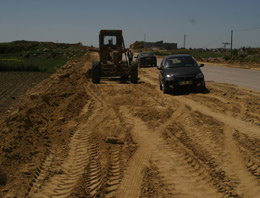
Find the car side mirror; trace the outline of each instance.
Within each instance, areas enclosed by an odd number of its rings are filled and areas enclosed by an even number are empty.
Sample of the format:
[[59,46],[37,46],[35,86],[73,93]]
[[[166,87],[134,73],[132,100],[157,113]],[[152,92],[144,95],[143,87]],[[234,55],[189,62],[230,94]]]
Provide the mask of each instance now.
[[205,64],[200,64],[199,67],[203,67],[204,65]]

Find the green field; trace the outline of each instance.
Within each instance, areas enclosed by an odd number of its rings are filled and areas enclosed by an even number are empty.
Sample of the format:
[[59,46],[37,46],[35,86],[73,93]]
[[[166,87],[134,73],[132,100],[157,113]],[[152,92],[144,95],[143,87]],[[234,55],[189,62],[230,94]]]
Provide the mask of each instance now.
[[31,71],[54,72],[58,68],[65,64],[69,60],[78,58],[82,56],[87,52],[87,48],[79,44],[70,44],[47,42],[25,41],[13,41],[15,42],[4,43],[0,43],[0,71]]

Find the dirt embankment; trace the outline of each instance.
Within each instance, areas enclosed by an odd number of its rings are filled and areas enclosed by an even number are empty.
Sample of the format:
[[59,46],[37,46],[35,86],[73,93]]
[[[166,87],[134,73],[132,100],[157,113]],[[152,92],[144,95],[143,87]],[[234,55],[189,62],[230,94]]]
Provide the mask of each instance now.
[[[39,84],[32,92],[29,96],[22,101],[20,107],[5,118],[1,120],[1,134],[0,132],[1,146],[0,165],[5,171],[7,175],[8,181],[6,188],[3,192],[8,191],[19,192],[23,193],[27,190],[33,177],[33,173],[36,169],[48,155],[50,150],[66,146],[70,140],[71,132],[76,127],[69,124],[70,120],[78,115],[89,98],[82,85],[86,79],[82,76],[84,62],[84,58],[81,62],[70,62],[64,66],[48,79]],[[23,195],[19,193],[19,198]]]
[[260,93],[251,91],[234,86],[211,82],[207,83],[209,93],[182,93],[165,95],[159,90],[158,81],[158,71],[154,68],[141,68],[140,73],[140,80],[138,84],[129,84],[119,79],[102,80],[100,84],[94,84],[84,76],[91,65],[91,60],[97,59],[97,53],[91,53],[90,57],[86,56],[78,62],[70,62],[50,78],[39,85],[25,101],[24,105],[7,118],[1,121],[1,145],[0,166],[7,175],[7,184],[0,186],[0,197],[7,197],[114,197],[171,197],[175,198],[192,197],[257,197],[260,193],[260,143],[260,107],[259,103]]

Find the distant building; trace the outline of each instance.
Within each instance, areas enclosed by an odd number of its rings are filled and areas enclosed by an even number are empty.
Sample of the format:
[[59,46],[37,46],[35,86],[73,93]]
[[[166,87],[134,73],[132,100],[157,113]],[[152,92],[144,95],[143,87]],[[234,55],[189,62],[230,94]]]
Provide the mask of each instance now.
[[162,48],[168,50],[177,49],[177,43],[165,43],[162,41],[158,41],[156,42],[145,42],[145,48]]
[[131,45],[130,44],[130,48],[134,49],[147,48],[151,48],[164,49],[168,50],[177,49],[177,43],[164,43],[163,41],[151,42],[136,41],[136,42]]

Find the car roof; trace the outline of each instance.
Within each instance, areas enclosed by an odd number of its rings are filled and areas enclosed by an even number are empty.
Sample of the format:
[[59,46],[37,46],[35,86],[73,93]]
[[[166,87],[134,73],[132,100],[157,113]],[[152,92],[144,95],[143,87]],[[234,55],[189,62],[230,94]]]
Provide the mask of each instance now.
[[192,55],[188,54],[176,54],[174,55],[170,55],[166,56],[167,60],[168,58],[181,57],[192,57]]

